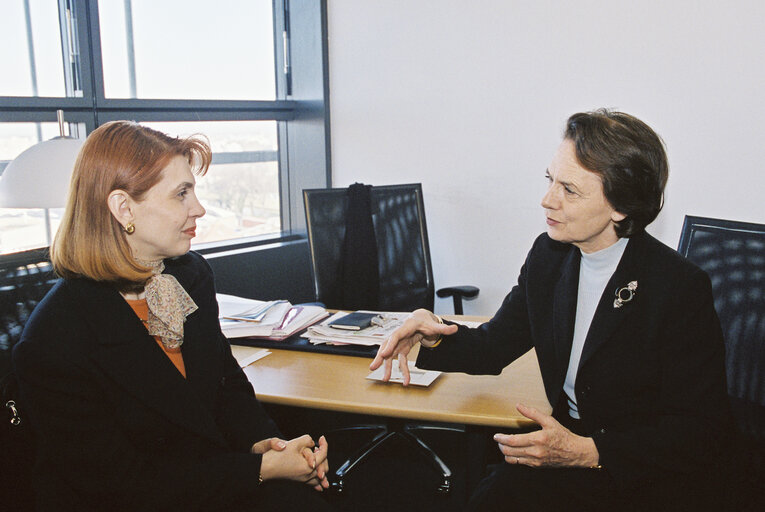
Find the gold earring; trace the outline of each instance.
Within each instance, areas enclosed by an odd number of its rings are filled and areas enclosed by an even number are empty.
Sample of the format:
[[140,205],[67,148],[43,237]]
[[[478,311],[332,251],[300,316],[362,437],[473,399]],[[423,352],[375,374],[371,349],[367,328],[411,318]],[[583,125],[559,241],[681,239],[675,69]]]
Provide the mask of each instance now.
[[134,233],[135,231],[135,227],[133,223],[132,222],[128,222],[130,223],[127,223],[124,229],[127,234],[129,235]]

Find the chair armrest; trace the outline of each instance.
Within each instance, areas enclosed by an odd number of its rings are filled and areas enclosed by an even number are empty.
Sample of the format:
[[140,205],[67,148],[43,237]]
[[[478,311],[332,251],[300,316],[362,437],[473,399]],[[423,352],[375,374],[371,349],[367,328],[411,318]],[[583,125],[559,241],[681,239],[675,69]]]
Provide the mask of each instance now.
[[478,296],[479,292],[479,288],[468,285],[457,286],[441,288],[436,291],[437,296],[441,298],[457,296],[469,300]]
[[454,310],[455,314],[459,315],[463,315],[462,299],[469,300],[478,296],[480,289],[474,286],[466,285],[464,286],[458,286],[442,288],[436,291],[437,296],[441,298],[449,297],[451,296],[453,300]]

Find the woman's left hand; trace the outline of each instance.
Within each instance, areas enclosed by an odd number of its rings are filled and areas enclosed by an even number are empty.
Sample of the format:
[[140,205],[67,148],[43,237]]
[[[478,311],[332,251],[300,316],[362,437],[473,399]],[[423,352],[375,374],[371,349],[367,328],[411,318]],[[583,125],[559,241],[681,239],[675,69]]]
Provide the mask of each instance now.
[[287,447],[286,441],[278,438],[274,437],[273,438],[269,438],[256,442],[251,448],[250,452],[254,454],[259,454],[261,455],[270,450],[282,451]]
[[506,462],[512,464],[522,464],[534,467],[594,467],[598,465],[599,455],[597,448],[592,438],[579,436],[564,427],[551,416],[543,413],[534,408],[518,404],[517,408],[520,413],[539,424],[543,430],[522,434],[495,434],[494,439],[498,444]]
[[316,477],[307,483],[313,486],[316,491],[321,491],[330,487],[328,476],[329,471],[328,450],[328,444],[325,437],[322,435],[319,440],[318,446],[315,447],[312,454],[314,462]]

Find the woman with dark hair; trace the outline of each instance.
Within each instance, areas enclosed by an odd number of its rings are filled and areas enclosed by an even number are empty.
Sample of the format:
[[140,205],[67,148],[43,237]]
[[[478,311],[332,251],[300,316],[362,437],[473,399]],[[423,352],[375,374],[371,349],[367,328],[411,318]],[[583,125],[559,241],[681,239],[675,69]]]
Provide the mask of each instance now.
[[505,462],[495,467],[473,495],[470,510],[707,510],[719,496],[715,485],[724,459],[723,448],[728,417],[722,332],[714,308],[710,280],[705,273],[644,231],[662,207],[669,166],[661,139],[645,123],[628,114],[601,110],[570,116],[562,142],[545,174],[550,186],[542,200],[548,231],[536,238],[516,283],[491,321],[473,329],[448,323],[427,310],[419,310],[381,346],[371,368],[385,364],[386,379],[390,375],[392,361],[396,358],[408,383],[407,355],[416,342],[422,345],[416,364],[420,368],[481,374],[499,374],[505,366],[532,348],[536,350],[547,396],[553,411],[549,415],[518,403],[518,411],[541,427],[531,433],[494,435]]
[[327,488],[327,444],[322,435],[317,447],[308,434],[286,442],[262,408],[220,330],[212,272],[203,258],[189,250],[198,219],[206,212],[195,196],[195,175],[205,174],[211,161],[210,148],[202,138],[174,138],[131,122],[119,121],[104,124],[88,136],[75,163],[66,211],[50,252],[54,268],[62,278],[33,312],[12,355],[23,401],[37,437],[36,486],[37,510],[322,510],[328,505],[313,491]]

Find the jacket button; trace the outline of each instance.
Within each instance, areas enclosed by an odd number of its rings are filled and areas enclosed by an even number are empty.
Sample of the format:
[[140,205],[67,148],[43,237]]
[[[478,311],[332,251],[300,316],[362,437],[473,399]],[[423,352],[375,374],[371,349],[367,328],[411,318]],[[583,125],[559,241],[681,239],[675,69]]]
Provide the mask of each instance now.
[[598,430],[598,433],[602,435],[602,434],[606,434],[606,432],[607,432],[605,428],[602,428]]
[[221,386],[225,386],[226,382],[226,377],[221,377],[220,382]]

